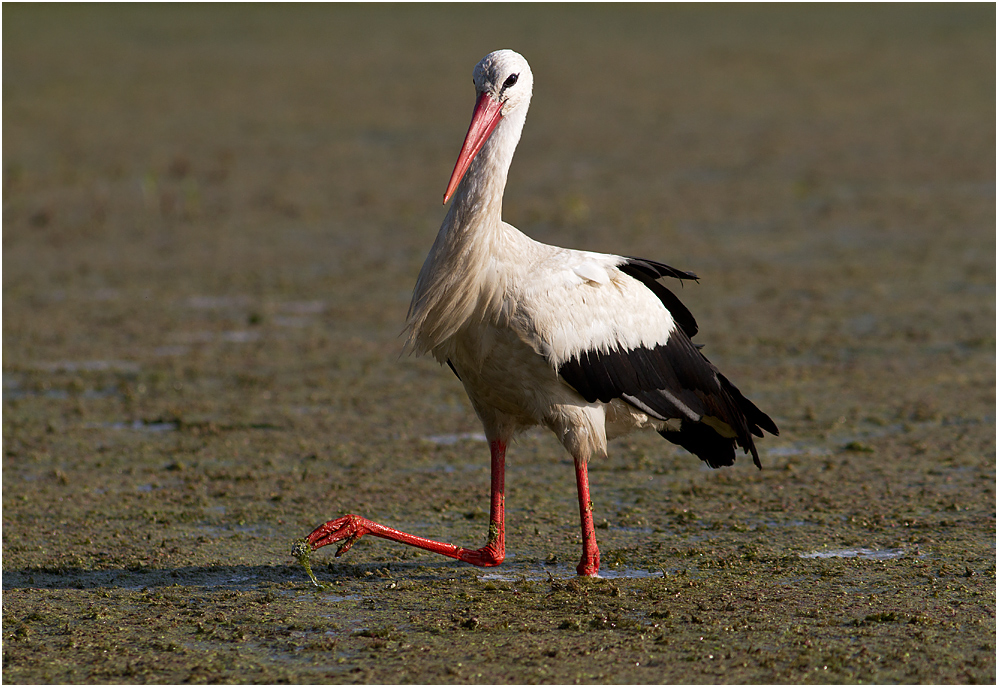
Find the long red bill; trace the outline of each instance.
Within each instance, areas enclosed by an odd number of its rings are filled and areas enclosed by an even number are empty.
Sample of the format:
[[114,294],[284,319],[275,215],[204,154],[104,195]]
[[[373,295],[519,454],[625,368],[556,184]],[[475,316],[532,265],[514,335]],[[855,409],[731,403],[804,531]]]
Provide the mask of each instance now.
[[463,143],[462,148],[450,179],[444,198],[443,203],[447,203],[467,171],[472,161],[481,149],[500,120],[503,102],[494,100],[488,93],[482,93],[477,100],[470,125]]

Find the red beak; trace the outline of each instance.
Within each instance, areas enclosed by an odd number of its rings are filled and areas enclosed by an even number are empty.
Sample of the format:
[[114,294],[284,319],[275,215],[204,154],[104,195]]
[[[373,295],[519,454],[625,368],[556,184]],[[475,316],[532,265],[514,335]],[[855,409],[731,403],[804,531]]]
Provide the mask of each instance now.
[[467,171],[472,161],[481,149],[502,117],[502,102],[493,100],[487,93],[482,93],[477,100],[470,125],[463,143],[462,148],[450,179],[444,198],[443,203],[447,203]]

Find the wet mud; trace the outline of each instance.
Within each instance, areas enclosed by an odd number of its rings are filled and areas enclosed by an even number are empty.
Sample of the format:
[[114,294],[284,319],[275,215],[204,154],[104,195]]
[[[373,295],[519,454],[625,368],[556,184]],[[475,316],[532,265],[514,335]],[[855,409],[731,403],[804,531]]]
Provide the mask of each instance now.
[[[995,9],[992,5],[806,7],[15,6],[4,6],[3,297],[3,682],[830,683],[995,683]],[[482,55],[501,46],[519,50],[532,62],[537,89],[506,197],[505,218],[540,241],[658,259],[701,276],[677,292],[697,318],[706,354],[780,425],[781,436],[760,441],[762,472],[746,460],[716,472],[651,433],[626,436],[589,467],[603,578],[576,579],[579,537],[571,460],[546,432],[529,432],[510,448],[506,495],[508,560],[496,569],[479,569],[370,537],[337,560],[330,547],[311,554],[317,587],[292,555],[293,543],[328,518],[352,512],[428,537],[477,547],[487,538],[489,449],[457,379],[431,361],[401,357],[403,323],[413,282],[444,214],[439,202],[472,109],[471,68]]]

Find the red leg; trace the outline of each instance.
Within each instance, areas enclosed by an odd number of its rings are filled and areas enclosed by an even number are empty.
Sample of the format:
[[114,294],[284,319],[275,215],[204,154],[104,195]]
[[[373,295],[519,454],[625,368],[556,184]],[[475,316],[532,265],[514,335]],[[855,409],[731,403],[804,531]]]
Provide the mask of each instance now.
[[315,529],[307,538],[313,550],[342,541],[336,552],[336,556],[343,554],[361,537],[368,534],[414,546],[479,566],[495,566],[501,564],[505,556],[505,518],[504,509],[505,457],[506,443],[500,440],[494,440],[490,442],[491,460],[491,501],[489,535],[487,544],[479,550],[471,550],[413,535],[379,524],[362,517],[350,514],[330,521]]
[[577,574],[581,576],[598,576],[600,557],[595,535],[592,512],[593,506],[590,498],[588,481],[587,462],[577,460],[575,463],[577,488],[583,545],[582,557],[577,567]]
[[476,551],[463,550],[467,555],[460,558],[464,561],[480,566],[495,566],[501,564],[505,557],[505,456],[506,444],[500,440],[494,440],[490,443],[491,459],[491,489],[490,520],[488,540],[486,546]]

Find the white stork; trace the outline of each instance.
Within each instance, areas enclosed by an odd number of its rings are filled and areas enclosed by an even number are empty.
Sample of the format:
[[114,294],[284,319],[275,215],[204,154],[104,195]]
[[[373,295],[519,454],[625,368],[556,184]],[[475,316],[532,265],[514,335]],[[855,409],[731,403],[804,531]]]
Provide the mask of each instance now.
[[488,544],[474,551],[404,533],[355,515],[346,515],[319,526],[307,539],[313,549],[341,541],[337,556],[347,551],[358,538],[368,534],[409,544],[480,566],[496,566],[504,560],[504,474],[506,446],[517,433],[538,424],[551,429],[574,459],[583,542],[578,575],[597,576],[599,564],[587,475],[587,461],[607,454],[607,439],[640,428],[652,428],[714,467],[733,465],[737,444],[761,466],[752,435],[778,434],[778,427],[705,358],[691,341],[698,329],[692,314],[658,278],[696,279],[695,275],[653,261],[560,248],[534,241],[500,218],[508,171],[524,125],[532,94],[533,76],[526,59],[512,50],[499,50],[477,63],[473,75],[477,98],[470,126],[443,199],[454,198],[417,280],[408,316],[408,349],[418,354],[430,353],[459,377],[483,426],[491,450],[491,505]]

